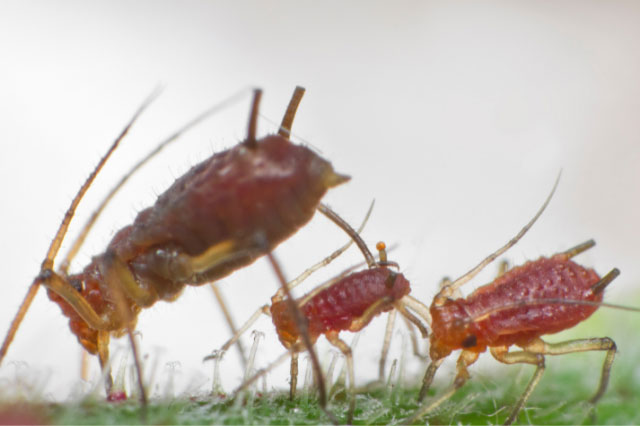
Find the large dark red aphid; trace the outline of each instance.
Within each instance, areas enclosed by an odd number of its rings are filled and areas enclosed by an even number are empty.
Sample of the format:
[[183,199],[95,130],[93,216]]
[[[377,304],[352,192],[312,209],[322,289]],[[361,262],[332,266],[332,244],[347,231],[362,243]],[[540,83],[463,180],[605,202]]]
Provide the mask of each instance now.
[[[453,395],[469,378],[467,367],[475,362],[480,354],[488,348],[495,359],[506,364],[525,363],[537,366],[534,375],[504,424],[513,423],[543,374],[545,367],[545,355],[557,355],[575,352],[598,350],[607,351],[602,371],[600,385],[591,402],[595,404],[607,388],[610,370],[616,351],[616,344],[609,338],[582,339],[550,344],[543,341],[540,336],[558,332],[574,326],[589,317],[601,304],[604,288],[620,273],[616,268],[602,278],[592,269],[577,264],[570,258],[596,245],[592,240],[548,258],[544,257],[504,272],[492,282],[479,288],[465,298],[460,295],[459,288],[520,239],[539,217],[551,198],[552,191],[539,212],[515,237],[469,272],[454,282],[446,282],[434,298],[430,308],[431,319],[430,352],[431,363],[427,369],[418,400],[424,400],[438,367],[452,351],[461,350],[457,363],[457,373],[453,383],[439,398],[417,410],[406,422],[410,424],[431,411]],[[522,351],[509,351],[511,345],[519,346]]]
[[57,303],[69,320],[71,329],[86,350],[98,356],[103,367],[108,364],[108,344],[110,335],[119,336],[133,330],[139,311],[159,300],[173,301],[186,285],[199,285],[219,279],[248,264],[270,251],[311,219],[321,199],[328,189],[347,181],[348,177],[335,173],[330,163],[306,147],[294,144],[288,138],[297,107],[305,89],[297,87],[278,133],[256,140],[256,129],[261,91],[255,91],[247,139],[229,150],[217,153],[191,169],[161,195],[153,206],[140,212],[132,224],[120,230],[108,245],[104,253],[95,256],[81,273],[66,275],[68,257],[58,272],[54,272],[54,261],[77,205],[100,169],[141,112],[141,108],[113,145],[76,196],[22,305],[11,326],[0,352],[0,363],[40,284],[47,288],[50,299]]

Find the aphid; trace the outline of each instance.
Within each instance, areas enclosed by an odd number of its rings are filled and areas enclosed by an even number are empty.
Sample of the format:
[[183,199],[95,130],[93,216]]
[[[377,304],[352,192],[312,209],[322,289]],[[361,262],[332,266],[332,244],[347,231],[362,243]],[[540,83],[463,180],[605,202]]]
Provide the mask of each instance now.
[[[310,220],[327,190],[348,180],[347,176],[337,174],[329,162],[305,147],[294,144],[288,139],[296,110],[305,90],[299,87],[294,92],[278,133],[256,140],[256,131],[261,91],[255,90],[247,139],[231,149],[216,154],[191,169],[162,194],[153,206],[140,212],[133,223],[117,232],[104,253],[94,257],[82,272],[70,275],[66,273],[67,266],[92,224],[87,225],[58,272],[54,272],[54,262],[76,208],[95,177],[152,97],[140,108],[78,192],[53,240],[43,263],[14,319],[0,351],[0,363],[40,285],[47,287],[49,298],[60,306],[80,344],[90,353],[98,356],[102,367],[107,369],[109,356],[109,337],[129,334],[136,363],[142,400],[146,401],[141,380],[140,367],[132,333],[139,312],[159,300],[174,301],[186,285],[200,285],[217,280],[251,263],[274,248]],[[111,389],[111,376],[107,374],[107,394]],[[94,214],[94,221],[105,203]]]
[[[294,317],[282,292],[278,292],[271,298],[271,306],[267,305],[260,308],[239,331],[243,332],[263,313],[271,316],[281,343],[288,349],[291,356],[291,371],[290,398],[294,397],[296,388],[298,368],[298,353],[306,348],[301,343],[302,335],[299,324],[304,323],[312,343],[316,342],[320,335],[324,335],[330,343],[341,351],[346,358],[348,375],[350,402],[347,418],[348,423],[352,423],[355,406],[354,375],[352,349],[338,336],[341,331],[358,332],[368,325],[373,318],[381,313],[396,309],[423,332],[423,336],[427,337],[427,330],[418,317],[408,310],[411,309],[423,318],[427,313],[427,307],[408,295],[410,291],[410,284],[403,274],[392,271],[390,267],[397,267],[396,263],[387,261],[385,244],[381,242],[376,245],[381,259],[377,262],[358,234],[351,226],[325,205],[321,204],[318,210],[324,214],[344,230],[358,246],[366,259],[368,269],[335,278],[318,287],[308,294],[294,301],[304,317],[302,322]],[[319,265],[325,265],[347,248],[348,244],[311,269],[315,270]],[[241,385],[239,389],[246,387],[272,367],[263,370]],[[220,349],[219,353],[227,350],[240,336],[236,335]],[[302,281],[299,277],[291,282],[288,287],[294,287]],[[321,372],[316,372],[316,377],[322,377]],[[277,365],[282,357],[271,365]]]
[[[589,317],[601,304],[604,289],[620,272],[615,268],[601,279],[595,271],[575,263],[571,258],[596,244],[591,240],[549,258],[543,257],[507,271],[504,266],[502,273],[492,282],[477,289],[466,298],[459,295],[459,287],[473,278],[477,273],[518,241],[534,223],[546,207],[556,186],[534,218],[508,243],[454,282],[446,282],[434,298],[430,308],[431,319],[430,354],[431,362],[426,371],[418,400],[423,401],[439,366],[454,350],[461,350],[457,363],[457,373],[452,385],[433,402],[420,408],[406,423],[410,424],[431,411],[453,395],[470,378],[467,368],[488,348],[495,359],[506,364],[526,363],[537,366],[535,373],[504,424],[513,423],[543,374],[545,367],[545,355],[557,355],[577,352],[599,350],[607,351],[602,371],[599,388],[591,401],[594,405],[606,390],[610,370],[616,351],[616,345],[609,337],[581,339],[552,344],[544,342],[539,336],[555,333],[574,326]],[[508,351],[511,344],[520,347],[522,351]]]

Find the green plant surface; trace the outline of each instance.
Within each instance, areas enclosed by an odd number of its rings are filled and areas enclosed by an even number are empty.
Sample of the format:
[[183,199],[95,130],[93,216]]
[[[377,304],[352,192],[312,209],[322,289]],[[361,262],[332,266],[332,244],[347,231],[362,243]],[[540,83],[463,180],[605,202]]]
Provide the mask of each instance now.
[[[239,399],[234,401],[224,398],[196,397],[185,399],[153,400],[144,414],[136,401],[110,403],[89,399],[72,404],[16,403],[0,406],[0,425],[14,419],[13,423],[88,424],[264,424],[275,425],[298,424],[323,424],[329,421],[319,408],[315,398],[302,396],[290,402],[285,393],[275,391],[271,394],[250,396],[246,401]],[[599,374],[599,367],[578,363],[566,368],[562,365],[547,372],[515,424],[640,424],[640,412],[637,408],[640,391],[640,384],[619,365],[608,390],[595,411],[586,401],[594,390],[594,377],[583,373]],[[510,408],[524,388],[533,368],[523,367],[524,371],[488,377],[476,377],[437,410],[422,420],[423,424],[500,424],[506,419]],[[415,400],[417,388],[409,389],[386,389],[358,395],[354,424],[397,424],[412,414],[417,407]],[[339,392],[330,402],[330,409],[344,422],[347,406],[343,392]],[[430,398],[440,393],[447,384],[440,384],[428,393]]]
[[[43,393],[23,383],[25,391],[16,398],[16,386],[4,382],[0,386],[0,424],[262,424],[276,425],[299,424],[328,424],[329,420],[319,407],[316,397],[303,395],[291,402],[284,391],[249,394],[233,400],[227,396],[192,395],[179,398],[152,398],[145,413],[135,399],[113,404],[93,396],[64,403],[50,403],[43,399]],[[558,425],[581,424],[604,424],[617,425],[640,424],[640,364],[640,345],[636,344],[636,314],[617,310],[603,311],[572,329],[545,339],[551,341],[610,335],[617,343],[619,352],[614,362],[609,387],[595,409],[587,402],[598,386],[604,352],[595,352],[547,357],[546,370],[540,382],[518,417],[516,424]],[[485,369],[470,367],[471,380],[451,398],[421,420],[422,424],[470,424],[479,425],[502,424],[533,374],[535,368],[529,365],[509,366],[497,362]],[[399,424],[415,412],[418,389],[416,385],[407,387],[382,388],[368,393],[358,393],[354,424]],[[343,423],[346,418],[347,403],[344,389],[338,389],[330,399],[329,408]],[[452,372],[440,371],[427,397],[427,403],[445,390],[453,376]],[[630,300],[630,305],[639,305],[638,299]]]

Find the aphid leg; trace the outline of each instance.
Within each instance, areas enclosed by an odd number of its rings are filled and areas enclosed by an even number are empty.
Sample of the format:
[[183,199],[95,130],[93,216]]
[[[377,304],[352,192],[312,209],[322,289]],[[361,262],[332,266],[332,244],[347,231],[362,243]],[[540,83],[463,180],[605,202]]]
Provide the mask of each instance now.
[[112,376],[110,371],[109,352],[109,345],[110,337],[108,332],[104,331],[99,331],[97,341],[98,354],[100,366],[104,376],[106,393],[108,398],[111,394],[113,389],[113,381]]
[[397,315],[397,311],[395,309],[390,311],[388,316],[387,323],[385,330],[384,338],[379,364],[379,375],[378,379],[380,383],[384,383],[385,375],[385,367],[388,354],[395,321]]
[[309,354],[318,386],[319,396],[319,402],[322,409],[329,418],[335,423],[335,416],[326,408],[327,402],[326,387],[319,361],[314,349],[308,330],[308,321],[302,314],[296,302],[291,295],[287,282],[279,265],[272,253],[267,253],[267,257],[273,268],[276,275],[285,294],[285,300],[290,311],[295,320],[302,342],[304,348]]
[[[246,380],[237,387],[233,392],[233,396],[234,398],[241,392],[253,384],[257,380],[279,365],[290,356],[292,352],[298,352],[304,349],[301,344],[295,344],[292,348],[281,355],[274,361],[264,368],[257,370],[255,374],[250,378]],[[338,424],[335,416],[332,416],[331,419],[334,424]]]
[[425,325],[421,322],[419,318],[408,310],[406,308],[401,298],[401,300],[394,302],[393,307],[401,313],[401,315],[415,325],[421,333],[423,338],[428,338],[429,334],[427,329]]
[[426,360],[429,358],[428,354],[423,354],[420,352],[419,341],[415,329],[414,324],[409,320],[403,316],[403,320],[404,320],[408,331],[413,353],[416,357],[422,360]]
[[405,295],[401,300],[402,305],[408,307],[419,315],[421,319],[423,319],[430,327],[432,321],[429,309],[426,305],[421,302],[413,297],[409,295]]
[[510,240],[503,246],[488,256],[476,266],[453,282],[445,286],[436,297],[435,302],[439,305],[443,303],[446,298],[450,298],[457,289],[469,281],[479,273],[479,272],[514,245],[520,240],[533,225],[541,215],[549,203],[558,185],[560,177],[560,174],[559,174],[550,193],[541,207],[535,215],[520,231],[517,235]]
[[[237,342],[242,335],[251,327],[260,316],[262,314],[270,316],[269,305],[264,305],[257,309],[241,328],[236,331],[232,338],[223,344],[217,352],[223,353],[227,351],[233,344]],[[207,355],[202,361],[206,361],[215,357],[214,355]]]
[[299,370],[298,369],[298,353],[291,351],[290,375],[290,391],[289,395],[291,402],[295,399],[297,387],[297,379]]
[[[350,238],[348,242],[325,258],[307,269],[297,277],[288,283],[288,288],[293,289],[309,277],[313,273],[323,267],[328,265],[343,253],[354,243],[354,239]],[[371,215],[375,202],[373,200],[360,226],[357,231],[358,235],[363,230]],[[280,287],[272,300],[284,300],[284,290]],[[324,288],[326,288],[324,284],[314,290],[310,295],[312,297]],[[331,284],[335,281],[333,279],[329,281]],[[304,299],[301,304],[305,303]],[[341,277],[344,274],[340,274]]]
[[44,273],[38,278],[42,284],[44,286],[60,296],[67,302],[90,327],[98,331],[110,329],[110,321],[99,316],[91,306],[72,285],[61,276],[49,270]]
[[346,359],[349,384],[348,386],[349,402],[349,407],[347,417],[347,424],[352,424],[355,408],[355,397],[354,370],[352,352],[351,348],[342,340],[339,337],[338,332],[332,331],[325,334],[328,341],[342,352]]
[[578,339],[564,342],[548,343],[539,338],[523,347],[524,351],[508,353],[506,348],[492,348],[491,353],[499,362],[510,363],[526,362],[539,365],[527,388],[516,404],[505,424],[510,424],[516,420],[519,412],[526,402],[529,396],[537,384],[544,370],[544,355],[560,355],[577,352],[594,351],[607,351],[602,369],[600,383],[596,392],[589,402],[595,404],[603,395],[608,385],[610,375],[610,371],[617,349],[615,342],[607,337],[602,338]]
[[[471,351],[463,350],[458,358],[456,367],[457,373],[453,382],[447,390],[437,399],[430,404],[421,407],[408,419],[403,424],[412,424],[417,420],[435,409],[452,396],[467,382],[470,377],[467,367],[474,363],[478,358],[479,354]],[[435,366],[433,373],[434,374],[438,366]],[[431,364],[427,371],[428,374]],[[431,379],[432,381],[433,376],[432,374]]]
[[489,348],[493,357],[500,362],[507,364],[525,363],[535,365],[536,369],[529,383],[508,417],[504,424],[509,425],[515,421],[520,411],[539,382],[545,369],[545,359],[543,355],[537,351],[533,352],[528,350],[512,352],[509,351],[507,346],[498,346]]
[[445,358],[440,358],[442,359],[435,360],[430,363],[427,369],[423,378],[423,382],[417,399],[419,403],[422,402],[426,396],[429,389],[430,388],[437,370],[443,362]]
[[119,258],[115,252],[108,250],[105,254],[101,266],[101,270],[104,280],[113,296],[120,317],[124,322],[129,340],[133,356],[138,379],[138,385],[140,393],[140,398],[143,409],[142,413],[145,415],[147,402],[146,390],[143,381],[142,365],[139,353],[138,346],[133,334],[135,327],[135,318],[132,313],[130,304],[125,297],[129,297],[137,306],[141,307],[150,306],[158,297],[152,287],[144,288],[138,285],[129,267]]
[[405,308],[409,307],[417,312],[419,316],[429,324],[431,323],[428,307],[409,295],[407,295],[394,304],[394,310],[390,312],[386,331],[385,332],[384,342],[379,367],[379,380],[384,382],[384,366],[386,362],[393,326],[392,315],[395,320],[395,312],[399,311],[407,324],[410,333],[413,351],[417,356],[423,359],[425,357],[419,353],[418,344],[413,326],[419,329],[424,339],[428,337],[428,331],[422,322],[414,315]]
[[16,333],[38,290],[40,284],[43,284],[43,277],[53,272],[54,262],[75,211],[81,200],[106,162],[133,125],[142,113],[159,94],[159,90],[155,90],[141,105],[99,162],[78,191],[66,213],[56,234],[51,243],[44,261],[42,262],[40,274],[34,280],[30,286],[25,297],[14,318],[0,349],[0,364],[1,364]]
[[327,205],[321,203],[317,209],[323,214],[346,232],[354,241],[358,246],[365,258],[369,267],[373,267],[376,263],[373,256],[364,242],[359,236],[357,232],[343,219]]
[[89,356],[90,354],[83,348],[81,348],[81,367],[80,369],[81,379],[86,382],[89,380]]
[[[213,292],[215,298],[222,311],[228,326],[231,332],[232,336],[238,335],[238,331],[221,292],[216,282],[211,282],[210,286]],[[237,348],[243,367],[246,368],[247,361],[243,346],[241,341],[237,339]]]

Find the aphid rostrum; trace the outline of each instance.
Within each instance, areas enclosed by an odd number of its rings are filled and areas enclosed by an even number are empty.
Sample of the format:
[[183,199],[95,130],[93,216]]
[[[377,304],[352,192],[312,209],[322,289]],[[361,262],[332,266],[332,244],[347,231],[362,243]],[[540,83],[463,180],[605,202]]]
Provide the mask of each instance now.
[[[362,251],[368,265],[368,269],[339,276],[319,286],[301,298],[296,299],[296,303],[303,317],[311,342],[315,343],[320,336],[324,335],[330,343],[341,351],[346,357],[349,386],[350,403],[346,422],[352,423],[355,406],[354,368],[351,347],[339,337],[341,331],[358,332],[368,325],[374,317],[382,313],[395,309],[422,331],[424,338],[428,332],[421,321],[428,313],[427,307],[409,295],[410,284],[403,274],[392,270],[391,267],[399,267],[396,263],[387,261],[385,244],[381,242],[376,245],[380,255],[380,261],[376,261],[364,242],[355,230],[327,206],[321,203],[319,210],[344,230]],[[261,307],[242,328],[241,332],[246,331],[261,313],[270,315],[281,343],[290,351],[283,356],[291,355],[291,368],[290,397],[293,398],[297,381],[297,353],[305,349],[301,341],[300,321],[293,317],[292,310],[288,307],[283,294],[279,291],[272,297],[271,304]],[[240,386],[241,390],[282,360],[282,356],[270,366],[260,372]],[[312,268],[314,270],[321,265],[325,265],[348,247],[346,245]],[[228,349],[237,339],[238,334],[222,347],[219,353]],[[301,282],[300,277],[290,282],[289,289]],[[320,373],[316,371],[316,377],[323,377]]]
[[[606,351],[599,387],[591,402],[595,404],[607,388],[610,370],[616,351],[616,344],[608,337],[572,340],[558,343],[547,343],[540,339],[542,335],[555,333],[574,326],[589,317],[602,302],[604,288],[620,273],[616,268],[602,278],[593,270],[573,262],[572,257],[594,246],[595,242],[591,240],[549,258],[543,257],[509,270],[505,267],[494,281],[478,288],[465,298],[460,295],[459,288],[519,240],[543,212],[555,190],[556,186],[536,215],[516,236],[470,271],[453,282],[445,281],[431,304],[430,364],[426,371],[418,400],[423,401],[439,366],[453,351],[461,350],[457,363],[456,376],[451,386],[434,401],[419,408],[405,423],[413,423],[451,397],[470,377],[467,368],[477,360],[480,354],[488,349],[495,359],[506,364],[526,363],[537,366],[533,376],[504,423],[513,423],[541,378],[545,368],[545,355],[556,355],[593,350]],[[509,351],[511,345],[521,347],[521,351]]]
[[[87,351],[98,356],[103,369],[108,365],[110,335],[120,336],[133,330],[139,312],[159,300],[174,301],[186,285],[199,285],[219,279],[248,264],[267,253],[309,221],[327,190],[348,180],[347,176],[336,173],[330,163],[304,146],[294,144],[288,138],[297,107],[305,90],[297,87],[278,133],[257,140],[256,135],[260,90],[255,92],[246,140],[232,148],[214,155],[191,169],[162,194],[153,206],[140,212],[132,224],[118,231],[103,254],[96,256],[80,273],[67,275],[68,257],[58,272],[54,271],[56,256],[78,204],[99,171],[151,99],[144,103],[107,152],[75,197],[23,302],[0,349],[0,363],[4,357],[16,331],[40,285],[47,287],[49,298],[59,305],[69,320],[71,330]],[[131,337],[134,354],[139,369],[139,360]],[[111,381],[109,376],[106,386],[109,393]],[[144,389],[140,381],[141,395],[144,401]]]

